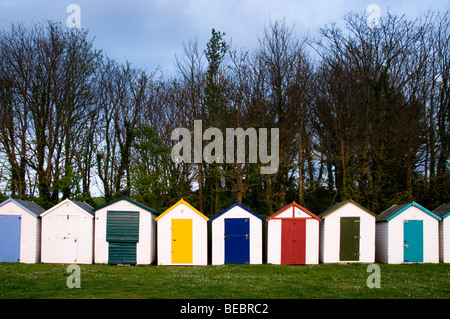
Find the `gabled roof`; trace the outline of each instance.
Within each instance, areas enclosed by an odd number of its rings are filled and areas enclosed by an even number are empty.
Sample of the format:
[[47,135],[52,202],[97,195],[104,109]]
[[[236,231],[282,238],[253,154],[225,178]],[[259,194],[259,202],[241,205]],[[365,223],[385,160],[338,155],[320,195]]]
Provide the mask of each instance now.
[[182,199],[173,205],[163,213],[159,215],[159,216],[155,218],[155,221],[159,220],[161,218],[167,214],[177,206],[183,204],[184,204],[190,208],[195,212],[198,214],[207,221],[209,220],[208,218],[199,211],[192,206],[182,198]]
[[405,204],[398,205],[394,205],[382,213],[377,217],[377,222],[386,221],[388,222],[400,214],[404,211],[411,207],[416,207],[421,210],[425,213],[429,215],[438,220],[441,220],[441,218],[427,209],[423,207],[417,203],[413,201],[413,202]]
[[32,216],[37,217],[41,215],[46,210],[35,203],[30,201],[29,201],[10,198],[0,204],[0,207],[6,204],[11,202],[14,203],[32,215]]
[[434,214],[444,219],[450,216],[450,204],[444,204],[434,210],[433,211]]
[[266,219],[266,221],[273,219],[288,209],[289,209],[292,207],[297,207],[297,208],[311,216],[311,217],[316,219],[319,221],[323,220],[322,219],[305,208],[300,205],[294,201],[290,204],[286,206],[277,212],[273,214]]
[[324,218],[328,215],[332,213],[345,205],[350,203],[356,206],[367,213],[375,217],[377,217],[377,215],[370,211],[366,208],[362,206],[356,202],[352,200],[348,200],[346,201],[340,202],[335,204],[327,210],[324,212],[318,215],[319,217],[323,219]]
[[120,201],[124,200],[145,210],[155,215],[159,215],[158,211],[143,204],[136,201],[123,196],[121,197],[116,199],[110,202],[97,207],[94,209],[93,210],[94,212],[104,208]]
[[93,215],[93,208],[88,204],[84,202],[78,201],[76,201],[72,200],[72,202],[90,214]]
[[71,200],[70,199],[66,199],[52,207],[43,213],[41,216],[44,216],[50,213],[54,210],[67,203],[70,203],[75,205],[87,213],[92,216],[94,216],[93,209],[91,206],[84,202]]
[[217,218],[224,214],[230,210],[235,207],[239,207],[258,218],[264,222],[265,220],[265,219],[249,209],[244,206],[240,204],[236,201],[236,202],[221,212],[210,219],[210,223],[211,222]]

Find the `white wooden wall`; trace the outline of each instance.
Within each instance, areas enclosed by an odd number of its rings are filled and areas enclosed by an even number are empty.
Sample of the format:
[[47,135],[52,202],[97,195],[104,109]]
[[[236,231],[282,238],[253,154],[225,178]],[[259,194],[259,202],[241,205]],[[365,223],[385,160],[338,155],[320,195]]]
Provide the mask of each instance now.
[[[208,258],[207,243],[207,221],[188,206],[182,203],[173,208],[171,211],[157,220],[157,265],[207,265]],[[172,243],[171,238],[171,223],[172,219],[192,219],[193,235],[193,264],[172,264],[171,247]]]
[[25,263],[36,263],[40,261],[40,237],[41,233],[40,224],[40,219],[31,215],[31,214],[13,202],[9,202],[0,207],[0,215],[21,215],[20,252],[20,262]]
[[[64,201],[43,214],[42,219],[41,257],[41,262],[46,263],[66,263],[89,264],[93,263],[93,243],[94,227],[93,216],[84,211],[75,204]],[[70,235],[76,237],[77,241],[74,250],[68,254],[61,246],[62,241],[57,228],[57,222],[58,218],[68,217],[69,214],[69,220],[78,220],[78,224],[76,233]],[[71,255],[70,259],[67,255]],[[72,256],[76,257],[72,260]]]
[[388,263],[388,243],[389,223],[387,222],[376,222],[376,258],[375,258],[377,262]]
[[439,246],[440,256],[440,261],[444,262],[445,263],[450,263],[450,217],[446,218],[439,222],[440,237],[439,241],[440,247]]
[[95,263],[108,263],[109,259],[109,244],[106,240],[107,214],[107,211],[130,211],[139,212],[139,241],[136,245],[136,264],[150,264],[154,262],[156,258],[156,228],[155,215],[125,200],[121,200],[95,212],[95,259]]
[[375,217],[351,203],[347,203],[325,217],[320,226],[320,261],[324,263],[335,263],[342,262],[339,260],[340,242],[340,217],[360,217],[360,255],[359,261],[352,261],[350,262],[371,263],[375,262]]
[[[378,230],[377,232],[378,242],[383,244],[377,246],[377,252],[380,248],[382,250],[378,253],[381,257],[380,261],[385,263],[396,264],[403,263],[404,258],[403,254],[404,236],[403,232],[404,220],[423,220],[423,236],[424,234],[423,247],[424,251],[423,256],[423,262],[428,263],[439,263],[439,221],[416,207],[411,206],[388,222],[378,222],[377,225]],[[385,224],[389,224],[386,231],[379,227],[387,227],[380,224]],[[383,239],[388,242],[386,243],[382,243]]]
[[235,206],[211,222],[212,246],[212,264],[217,265],[224,264],[225,258],[225,251],[224,232],[225,228],[224,221],[225,218],[249,218],[250,222],[250,264],[262,264],[262,220],[238,206]]

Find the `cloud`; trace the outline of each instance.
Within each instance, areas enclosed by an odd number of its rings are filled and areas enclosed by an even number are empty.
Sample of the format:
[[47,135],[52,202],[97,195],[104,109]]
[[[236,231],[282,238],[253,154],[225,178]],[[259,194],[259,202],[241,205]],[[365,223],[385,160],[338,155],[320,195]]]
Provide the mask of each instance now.
[[197,38],[201,48],[205,48],[210,37],[212,28],[227,33],[226,40],[232,40],[233,46],[250,50],[257,48],[259,44],[258,37],[262,36],[266,25],[271,21],[282,18],[290,25],[295,26],[294,30],[299,36],[307,34],[316,35],[319,28],[332,21],[340,22],[344,14],[350,11],[361,12],[372,2],[378,4],[384,14],[389,6],[391,13],[399,14],[406,13],[410,16],[421,14],[432,8],[447,10],[450,5],[450,0],[378,1],[336,0],[332,1],[318,0],[156,0],[118,0],[102,1],[80,0],[0,0],[0,27],[9,28],[9,22],[18,21],[27,23],[42,21],[48,19],[65,23],[68,16],[66,9],[69,4],[74,3],[81,7],[81,26],[89,29],[91,36],[95,37],[95,46],[103,50],[109,56],[121,62],[127,59],[134,65],[151,70],[160,65],[164,72],[172,73],[175,61],[174,55],[182,52],[182,43]]

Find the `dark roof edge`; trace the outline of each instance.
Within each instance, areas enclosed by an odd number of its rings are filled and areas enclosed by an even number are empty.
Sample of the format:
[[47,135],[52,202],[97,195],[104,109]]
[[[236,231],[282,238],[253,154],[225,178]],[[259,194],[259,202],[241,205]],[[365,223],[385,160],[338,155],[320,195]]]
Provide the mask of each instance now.
[[362,210],[376,218],[377,218],[377,215],[369,210],[358,203],[351,199],[345,201],[339,202],[330,207],[329,209],[322,213],[317,216],[321,218],[323,218],[322,219],[336,210],[341,207],[349,203],[353,204]]
[[156,210],[145,205],[141,203],[131,199],[124,196],[121,196],[121,197],[102,205],[97,207],[94,209],[93,210],[94,212],[104,208],[118,202],[122,200],[128,201],[128,202],[137,206],[155,215],[159,215],[159,212]]
[[264,218],[254,212],[236,201],[236,202],[225,209],[221,212],[209,219],[210,223],[211,222],[217,218],[224,214],[228,211],[237,206],[245,210],[251,214],[258,218],[264,222],[265,220]]

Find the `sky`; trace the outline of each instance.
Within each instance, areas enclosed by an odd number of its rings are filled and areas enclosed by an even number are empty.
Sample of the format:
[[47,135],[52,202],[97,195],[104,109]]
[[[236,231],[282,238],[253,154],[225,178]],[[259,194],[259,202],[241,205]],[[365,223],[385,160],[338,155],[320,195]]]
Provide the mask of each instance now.
[[196,39],[202,49],[206,49],[206,44],[210,38],[212,29],[226,33],[225,40],[235,48],[243,48],[254,51],[259,45],[258,39],[262,37],[266,26],[277,19],[284,19],[288,25],[293,27],[296,34],[300,37],[308,34],[313,37],[317,37],[319,29],[332,22],[342,23],[342,17],[349,12],[365,12],[371,3],[379,6],[381,15],[386,14],[388,9],[391,14],[404,15],[408,18],[414,18],[431,10],[445,11],[450,9],[450,0],[369,0],[365,1],[347,0],[181,0],[0,0],[0,29],[9,30],[11,23],[21,23],[30,25],[48,20],[59,22],[66,26],[68,17],[73,13],[67,11],[67,7],[72,4],[78,5],[80,9],[81,27],[89,30],[89,35],[94,38],[95,49],[102,49],[105,54],[120,63],[128,61],[134,66],[151,72],[159,67],[162,73],[167,76],[176,74],[176,62],[175,55],[182,56],[183,44]]
[[293,27],[298,36],[306,35],[317,36],[319,29],[329,23],[342,21],[342,17],[349,12],[364,12],[371,3],[380,6],[381,15],[386,14],[388,9],[391,14],[404,15],[412,18],[431,10],[445,11],[450,9],[450,0],[390,0],[349,1],[333,0],[179,0],[33,0],[0,0],[0,28],[8,30],[12,22],[21,22],[27,25],[48,20],[60,22],[65,26],[71,13],[66,10],[71,3],[79,5],[81,27],[89,30],[89,35],[94,38],[94,47],[103,50],[106,55],[120,63],[128,61],[134,66],[152,71],[159,67],[164,74],[173,74],[176,69],[175,55],[181,56],[183,44],[196,39],[203,50],[211,35],[211,29],[227,33],[225,39],[236,48],[255,49],[259,46],[258,39],[262,37],[266,25],[277,19],[284,19],[288,25]]

